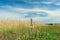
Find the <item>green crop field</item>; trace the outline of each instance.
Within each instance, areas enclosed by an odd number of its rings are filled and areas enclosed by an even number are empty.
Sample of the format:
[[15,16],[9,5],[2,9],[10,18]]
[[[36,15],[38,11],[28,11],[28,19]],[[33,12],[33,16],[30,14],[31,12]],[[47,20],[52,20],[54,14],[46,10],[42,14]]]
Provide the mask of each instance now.
[[[38,27],[37,23],[33,30],[32,31],[29,27],[29,25],[26,25],[28,23],[25,23],[25,25],[24,24],[20,24],[18,25],[19,22],[17,21],[13,21],[15,22],[11,21],[13,22],[9,21],[11,22],[7,21],[2,22],[4,21],[1,22],[0,20],[0,40],[60,40],[60,24],[59,26],[57,25],[44,25],[44,26],[41,24],[40,23]],[[7,22],[7,23],[6,24],[6,22]],[[16,24],[15,25],[15,23],[16,23]],[[41,25],[41,26],[40,27],[40,25]]]

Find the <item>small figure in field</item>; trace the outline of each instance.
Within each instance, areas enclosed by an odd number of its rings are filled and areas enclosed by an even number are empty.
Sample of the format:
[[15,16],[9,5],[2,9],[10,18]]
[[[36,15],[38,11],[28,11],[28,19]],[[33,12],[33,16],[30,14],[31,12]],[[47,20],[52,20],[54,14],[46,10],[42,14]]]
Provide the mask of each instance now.
[[33,30],[34,28],[34,26],[32,22],[32,17],[30,20],[30,29]]

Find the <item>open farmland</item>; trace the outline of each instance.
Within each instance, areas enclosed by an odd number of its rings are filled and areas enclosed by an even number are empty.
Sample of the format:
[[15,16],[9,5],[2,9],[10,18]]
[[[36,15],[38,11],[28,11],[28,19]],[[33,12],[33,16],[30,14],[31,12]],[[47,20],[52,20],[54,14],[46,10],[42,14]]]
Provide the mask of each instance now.
[[35,22],[33,23],[35,27],[34,28],[31,32],[29,25],[30,26],[29,22],[22,21],[16,20],[0,20],[0,40],[60,40],[60,24],[59,26],[57,25],[52,25],[40,24]]

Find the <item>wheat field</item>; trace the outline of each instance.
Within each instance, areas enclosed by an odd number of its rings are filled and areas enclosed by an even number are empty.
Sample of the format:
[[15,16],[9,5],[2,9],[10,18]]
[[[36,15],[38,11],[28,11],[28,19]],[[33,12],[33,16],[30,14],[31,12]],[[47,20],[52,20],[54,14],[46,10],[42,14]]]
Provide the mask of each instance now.
[[30,27],[28,26],[30,26],[30,22],[23,21],[15,20],[0,20],[0,40],[60,40],[60,25],[52,25],[42,24],[35,22],[33,22],[34,26],[35,26],[33,30],[31,31]]

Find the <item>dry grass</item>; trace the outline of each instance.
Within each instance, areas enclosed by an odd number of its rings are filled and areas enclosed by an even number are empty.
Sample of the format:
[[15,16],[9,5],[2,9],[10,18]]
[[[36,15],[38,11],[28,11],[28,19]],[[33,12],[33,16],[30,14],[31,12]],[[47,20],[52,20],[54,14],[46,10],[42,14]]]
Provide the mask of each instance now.
[[29,25],[30,27],[30,22],[23,21],[15,20],[0,20],[0,40],[60,40],[60,27],[59,26],[55,26],[54,24],[54,26],[50,26],[45,24],[42,24],[34,22],[33,23],[35,27],[33,31],[30,30]]

